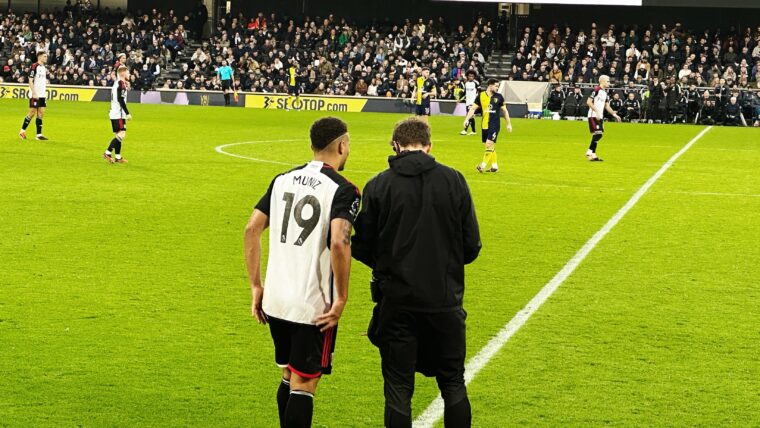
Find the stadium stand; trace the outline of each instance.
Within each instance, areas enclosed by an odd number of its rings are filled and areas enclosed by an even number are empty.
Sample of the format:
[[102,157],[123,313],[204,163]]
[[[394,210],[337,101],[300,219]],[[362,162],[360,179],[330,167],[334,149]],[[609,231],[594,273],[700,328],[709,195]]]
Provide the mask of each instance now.
[[548,31],[542,26],[526,27],[518,42],[507,79],[523,81],[551,82],[557,86],[549,95],[546,106],[548,110],[559,113],[564,117],[584,116],[586,112],[585,98],[601,75],[609,75],[614,86],[612,92],[615,103],[628,120],[643,120],[655,122],[681,122],[736,125],[742,120],[760,126],[760,28],[739,31],[733,28],[726,32],[705,30],[701,32],[687,31],[679,22],[671,27],[664,25],[659,28],[651,26],[641,30],[634,26],[617,30],[614,25],[601,32],[594,24],[590,30],[555,26]]
[[261,13],[254,17],[226,16],[220,19],[211,38],[200,41],[190,29],[196,27],[189,16],[179,17],[173,11],[161,12],[156,10],[134,17],[121,11],[95,10],[86,0],[51,13],[16,15],[11,11],[0,16],[0,43],[4,59],[0,76],[6,82],[24,83],[35,52],[41,50],[50,51],[51,84],[107,86],[113,83],[116,54],[127,53],[132,88],[145,90],[151,88],[217,90],[222,88],[215,72],[224,59],[232,64],[241,90],[260,92],[288,92],[288,69],[293,64],[297,70],[297,81],[302,93],[349,95],[372,95],[409,97],[413,91],[414,71],[419,67],[430,67],[439,84],[439,98],[453,98],[462,92],[457,83],[467,70],[474,69],[483,75],[485,65],[494,48],[494,34],[490,23],[481,17],[472,26],[451,28],[444,20],[410,20],[394,25],[359,26],[332,15],[299,21]]

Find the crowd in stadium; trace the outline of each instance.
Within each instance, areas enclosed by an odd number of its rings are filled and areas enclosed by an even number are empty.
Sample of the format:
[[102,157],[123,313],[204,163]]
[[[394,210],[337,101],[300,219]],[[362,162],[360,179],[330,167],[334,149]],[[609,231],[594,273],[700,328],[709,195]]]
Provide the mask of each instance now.
[[243,89],[258,92],[287,92],[289,69],[295,66],[298,84],[304,93],[350,95],[410,96],[414,71],[421,67],[429,67],[438,82],[440,94],[445,98],[453,98],[454,81],[462,78],[468,69],[477,69],[481,74],[486,61],[493,48],[493,33],[488,23],[481,17],[470,29],[460,25],[452,29],[442,20],[408,20],[404,23],[366,26],[351,25],[346,20],[331,15],[324,18],[306,19],[297,22],[259,13],[256,17],[248,19],[242,16],[222,18],[218,24],[214,36],[195,52],[188,64],[183,64],[183,75],[188,76],[185,83],[208,80],[222,61],[234,64]]
[[618,29],[613,25],[602,31],[593,23],[590,30],[554,27],[550,30],[540,27],[525,29],[513,59],[510,79],[553,83],[558,87],[550,93],[547,109],[569,116],[583,115],[588,86],[597,82],[600,76],[608,74],[617,90],[612,90],[614,107],[628,120],[644,120],[658,122],[680,121],[693,123],[737,125],[742,118],[760,126],[760,44],[760,27],[752,29],[693,33],[677,22],[674,26],[648,27],[642,30],[635,27]]
[[120,11],[96,10],[89,0],[78,0],[73,4],[69,0],[65,9],[38,14],[16,14],[11,10],[0,16],[0,49],[3,53],[3,60],[0,64],[0,78],[7,82],[25,83],[31,65],[40,51],[48,52],[49,82],[55,84],[98,86],[112,86],[115,76],[114,66],[119,53],[125,53],[128,58],[131,86],[136,89],[149,89],[153,86],[162,69],[175,58],[189,37],[188,28],[190,17],[180,18],[171,11],[165,14],[157,11],[135,18]]
[[[493,29],[483,17],[472,25],[451,27],[442,19],[432,20],[418,19],[396,24],[359,26],[332,15],[322,18],[305,18],[298,22],[271,14],[259,13],[256,17],[226,16],[219,20],[211,36],[185,57],[182,53],[188,42],[200,39],[198,19],[204,19],[202,12],[180,17],[173,12],[152,11],[135,17],[120,11],[94,10],[88,0],[79,0],[62,10],[39,14],[15,14],[11,11],[0,16],[0,48],[4,54],[0,79],[9,82],[24,83],[30,66],[39,51],[50,52],[50,83],[57,84],[108,86],[113,84],[115,59],[119,53],[126,53],[132,89],[158,88],[209,90],[222,89],[215,71],[225,62],[233,66],[240,90],[262,92],[287,92],[290,67],[295,67],[302,93],[351,95],[410,96],[413,90],[414,72],[420,67],[429,67],[438,84],[439,98],[454,98],[458,82],[470,68],[481,73],[494,45]],[[181,78],[161,79],[162,70],[168,67],[179,68]]]

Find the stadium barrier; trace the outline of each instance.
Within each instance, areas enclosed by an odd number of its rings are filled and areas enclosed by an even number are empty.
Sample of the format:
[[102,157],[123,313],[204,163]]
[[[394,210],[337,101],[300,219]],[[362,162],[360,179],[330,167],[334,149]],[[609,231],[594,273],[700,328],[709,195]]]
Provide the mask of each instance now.
[[[338,112],[369,112],[410,114],[414,112],[414,106],[409,100],[385,97],[369,97],[304,95],[297,97],[285,94],[249,93],[239,92],[237,101],[233,101],[233,107],[281,110]],[[194,91],[161,89],[146,91],[127,91],[127,103],[213,106],[224,106],[224,96],[222,91]],[[52,101],[109,102],[111,97],[111,87],[93,87],[49,85],[47,91],[47,99]],[[432,100],[431,105],[431,113],[435,115],[446,115],[465,116],[467,112],[464,104],[449,100]],[[28,99],[29,90],[27,85],[7,83],[0,85],[0,99]],[[508,103],[509,114],[514,117],[525,117],[528,111],[526,103]]]

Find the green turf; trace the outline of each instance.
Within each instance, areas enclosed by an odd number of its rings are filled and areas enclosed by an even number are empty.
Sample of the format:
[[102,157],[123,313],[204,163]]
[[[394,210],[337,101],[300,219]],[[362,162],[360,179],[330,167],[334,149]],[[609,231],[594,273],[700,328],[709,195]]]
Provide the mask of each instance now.
[[[21,141],[15,136],[25,110],[23,101],[2,101],[0,109],[0,253],[0,426],[276,426],[275,390],[279,378],[267,329],[256,325],[250,316],[250,296],[242,255],[242,231],[252,208],[274,175],[288,166],[224,156],[213,149],[221,144],[257,142],[225,148],[227,152],[246,157],[296,164],[309,159],[308,126],[320,114],[197,107],[135,105],[123,151],[130,164],[109,166],[99,157],[111,138],[106,103],[53,103],[44,124],[51,142]],[[758,253],[760,193],[758,133],[750,129],[714,129],[684,155],[605,239],[550,300],[475,379],[470,388],[476,426],[533,425],[758,425],[760,331]],[[589,133],[584,122],[515,121],[515,133],[499,137],[500,173],[481,175],[473,170],[483,153],[478,137],[459,137],[461,118],[433,117],[436,158],[463,171],[472,187],[484,241],[482,256],[467,272],[468,352],[473,356],[568,260],[667,159],[700,131],[698,127],[611,124],[599,150],[605,162],[593,165],[583,159]],[[336,349],[335,374],[322,380],[316,403],[315,426],[382,426],[382,383],[377,352],[362,335],[369,317],[368,269],[355,262],[350,295]],[[346,176],[360,186],[385,166],[390,132],[398,114],[345,114],[353,141]],[[422,411],[436,394],[434,382],[420,377],[415,396],[415,415]]]

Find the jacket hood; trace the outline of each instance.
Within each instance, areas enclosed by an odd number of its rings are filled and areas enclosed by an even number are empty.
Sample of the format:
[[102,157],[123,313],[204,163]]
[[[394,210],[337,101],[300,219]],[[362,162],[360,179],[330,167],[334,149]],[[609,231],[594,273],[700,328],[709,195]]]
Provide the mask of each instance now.
[[424,173],[432,169],[437,165],[434,157],[421,151],[412,151],[410,152],[405,152],[398,155],[389,157],[389,167],[396,173],[403,176],[416,176]]

